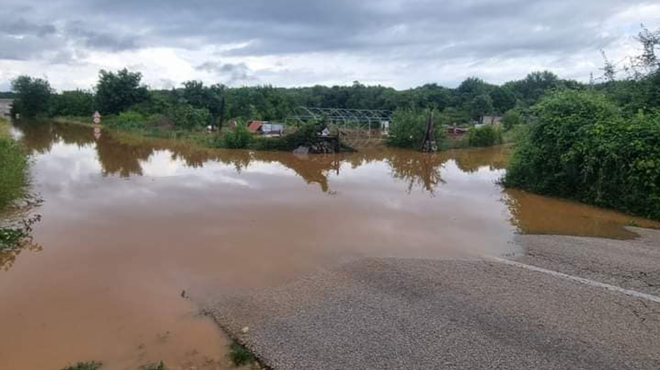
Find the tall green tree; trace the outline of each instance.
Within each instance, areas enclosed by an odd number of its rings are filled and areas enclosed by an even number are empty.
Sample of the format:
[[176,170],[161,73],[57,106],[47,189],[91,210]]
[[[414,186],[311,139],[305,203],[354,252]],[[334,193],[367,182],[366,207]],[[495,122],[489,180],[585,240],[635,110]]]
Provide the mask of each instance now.
[[471,115],[472,119],[478,121],[484,116],[493,113],[494,109],[492,100],[489,95],[484,94],[478,96],[474,98],[470,106]]
[[497,86],[492,89],[489,95],[492,101],[494,110],[496,113],[501,114],[505,112],[514,108],[516,104],[516,96],[513,90],[509,87],[503,87]]
[[548,92],[556,89],[562,86],[562,82],[557,75],[549,71],[538,71],[528,74],[523,80],[510,82],[504,86],[511,88],[522,101],[524,101],[527,106],[531,106],[535,104]]
[[50,110],[50,116],[91,116],[94,111],[94,96],[91,92],[80,90],[75,90],[71,91],[64,91],[59,94],[52,95],[52,102]]
[[29,76],[23,75],[12,80],[12,91],[16,94],[13,106],[13,112],[18,113],[27,117],[33,117],[38,115],[47,114],[50,108],[51,98],[54,92],[47,80],[39,78],[33,78]]
[[115,114],[129,109],[133,106],[147,100],[149,98],[147,87],[141,84],[142,76],[141,72],[132,72],[127,69],[123,69],[117,72],[111,72],[104,70],[99,71],[99,80],[96,87],[96,98],[97,106],[101,113],[106,114]]

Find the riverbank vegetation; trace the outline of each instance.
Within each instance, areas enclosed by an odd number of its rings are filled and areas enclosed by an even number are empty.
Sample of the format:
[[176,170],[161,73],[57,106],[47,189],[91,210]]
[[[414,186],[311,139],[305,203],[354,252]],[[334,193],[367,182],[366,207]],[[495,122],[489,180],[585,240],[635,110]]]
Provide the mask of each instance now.
[[614,65],[606,62],[606,82],[584,91],[556,91],[546,96],[530,110],[535,120],[518,145],[504,180],[504,184],[542,194],[572,199],[654,219],[660,220],[660,60],[654,53],[660,46],[660,31],[654,32],[644,30],[639,37],[644,54],[629,59],[633,62],[625,67],[623,72],[629,72],[621,79],[616,79]]
[[[453,89],[431,83],[416,88],[401,90],[380,86],[367,86],[357,82],[349,86],[284,88],[261,86],[231,88],[220,84],[206,85],[199,81],[187,81],[177,88],[166,90],[151,89],[144,85],[140,73],[125,69],[114,72],[101,70],[95,87],[88,91],[79,90],[55,92],[45,80],[22,76],[15,79],[12,85],[15,100],[13,113],[28,117],[42,116],[75,122],[91,122],[92,113],[97,110],[103,115],[103,125],[110,128],[133,131],[149,136],[168,137],[187,137],[215,147],[244,147],[246,141],[235,142],[243,133],[225,139],[204,140],[200,136],[205,135],[210,125],[216,136],[230,135],[230,122],[236,122],[243,126],[254,120],[261,120],[285,123],[287,116],[298,106],[385,110],[396,112],[392,132],[402,131],[398,138],[385,140],[391,145],[412,148],[418,146],[419,126],[406,127],[406,123],[398,125],[397,120],[402,118],[406,122],[416,122],[412,115],[433,110],[439,145],[444,140],[445,126],[470,127],[482,120],[484,116],[500,116],[513,110],[522,118],[545,92],[556,89],[584,89],[588,86],[575,81],[561,79],[549,71],[530,73],[525,79],[494,85],[474,77],[469,78]],[[271,140],[256,140],[249,142],[257,148],[290,147],[283,144],[276,144]],[[298,127],[286,127],[285,133],[295,132]],[[466,139],[458,144],[467,146],[471,143]]]
[[102,367],[102,363],[101,362],[93,361],[89,361],[87,362],[81,362],[77,363],[74,365],[68,366],[60,370],[97,370],[101,368]]
[[18,144],[9,136],[9,125],[6,118],[0,116],[0,212],[11,206],[12,203],[25,196],[28,179],[28,158],[26,154]]

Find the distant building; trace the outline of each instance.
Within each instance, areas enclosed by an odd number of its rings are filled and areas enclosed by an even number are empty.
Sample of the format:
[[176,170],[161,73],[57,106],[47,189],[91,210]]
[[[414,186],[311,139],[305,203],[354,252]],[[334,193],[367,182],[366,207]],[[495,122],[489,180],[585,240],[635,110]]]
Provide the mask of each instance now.
[[381,124],[381,128],[382,134],[383,136],[387,136],[389,135],[390,121],[389,121],[384,120],[380,122]]
[[248,126],[248,130],[253,133],[264,135],[276,135],[281,136],[284,131],[284,126],[281,124],[277,124],[271,123],[267,121],[251,121]]
[[10,115],[11,109],[13,103],[13,99],[0,99],[0,116],[6,116]]
[[501,125],[502,123],[502,116],[483,116],[481,122],[482,125]]

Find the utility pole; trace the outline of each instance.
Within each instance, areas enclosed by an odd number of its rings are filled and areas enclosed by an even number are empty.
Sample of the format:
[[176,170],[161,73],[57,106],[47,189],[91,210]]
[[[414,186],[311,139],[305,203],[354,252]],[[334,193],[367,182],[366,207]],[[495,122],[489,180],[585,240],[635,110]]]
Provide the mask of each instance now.
[[433,117],[433,112],[430,112],[427,117],[427,126],[425,135],[424,140],[420,149],[420,151],[428,153],[437,151],[437,146],[435,138],[434,130]]

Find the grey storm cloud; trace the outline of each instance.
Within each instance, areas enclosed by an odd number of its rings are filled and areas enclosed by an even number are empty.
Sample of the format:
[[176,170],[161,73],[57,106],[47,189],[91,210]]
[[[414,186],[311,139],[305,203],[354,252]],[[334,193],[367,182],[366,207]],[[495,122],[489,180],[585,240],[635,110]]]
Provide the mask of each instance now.
[[[640,0],[400,0],[192,0],[184,2],[172,0],[58,0],[47,2],[32,0],[4,0],[0,16],[0,59],[30,60],[47,54],[60,56],[81,55],[87,50],[121,51],[155,47],[195,50],[216,46],[222,51],[215,55],[224,58],[302,55],[324,53],[342,53],[356,57],[390,61],[407,65],[468,59],[476,63],[482,60],[545,56],[564,61],[576,53],[606,49],[619,38],[603,32],[603,23],[634,5],[649,5],[655,2]],[[252,74],[247,65],[197,61],[197,70],[228,76],[235,80],[249,79]]]
[[544,0],[536,1],[506,0],[494,1],[368,0],[364,1],[342,0],[327,1],[295,0],[273,1],[269,0],[235,1],[193,0],[185,3],[171,0],[57,1],[58,6],[41,6],[42,2],[9,0],[8,7],[23,8],[32,5],[30,11],[23,11],[23,17],[35,16],[33,20],[11,20],[8,13],[2,14],[0,35],[24,33],[42,37],[55,33],[55,27],[47,22],[38,25],[39,20],[59,20],[69,24],[65,37],[82,40],[85,47],[121,50],[138,48],[137,38],[146,46],[172,45],[194,47],[205,44],[248,43],[245,48],[234,50],[235,54],[258,55],[334,51],[361,52],[382,52],[391,48],[441,50],[450,55],[463,53],[468,50],[479,56],[495,55],[516,50],[547,52],[567,52],[589,46],[602,46],[610,41],[599,34],[597,24],[623,7],[644,1],[596,0]]
[[225,79],[230,84],[249,81],[255,79],[251,75],[251,71],[245,63],[226,63],[207,61],[196,67],[197,70],[208,72]]
[[115,32],[111,32],[103,29],[97,30],[99,28],[78,21],[69,23],[65,26],[65,32],[67,37],[72,40],[80,43],[87,48],[101,50],[115,51],[132,50],[138,48],[138,37],[129,35],[122,35]]

